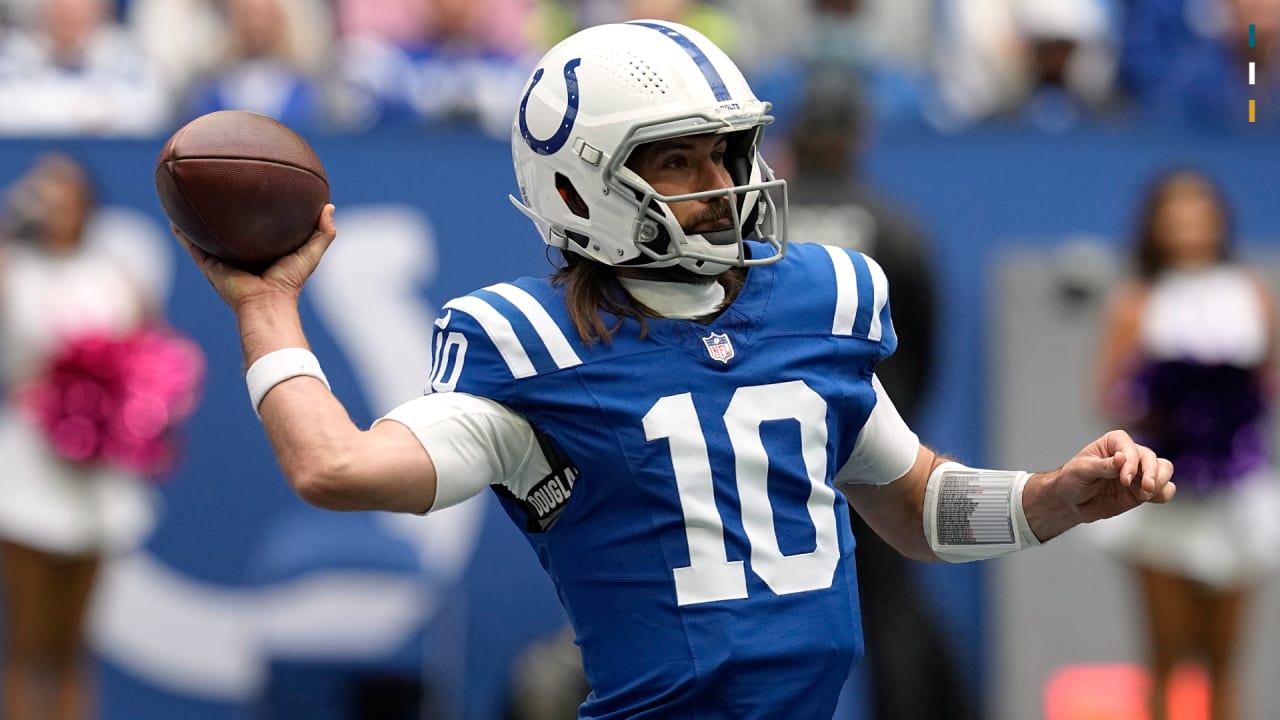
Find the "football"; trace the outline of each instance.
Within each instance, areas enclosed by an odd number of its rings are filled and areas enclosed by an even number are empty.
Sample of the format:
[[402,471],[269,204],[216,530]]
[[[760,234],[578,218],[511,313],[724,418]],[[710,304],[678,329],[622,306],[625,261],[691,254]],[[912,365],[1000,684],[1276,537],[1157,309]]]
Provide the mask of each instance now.
[[328,180],[320,159],[307,142],[287,126],[267,116],[240,110],[224,110],[201,115],[175,132],[165,144],[156,162],[155,175],[157,194],[168,217],[193,244],[212,255],[249,270],[261,270],[279,258],[295,250],[308,240],[330,195]]

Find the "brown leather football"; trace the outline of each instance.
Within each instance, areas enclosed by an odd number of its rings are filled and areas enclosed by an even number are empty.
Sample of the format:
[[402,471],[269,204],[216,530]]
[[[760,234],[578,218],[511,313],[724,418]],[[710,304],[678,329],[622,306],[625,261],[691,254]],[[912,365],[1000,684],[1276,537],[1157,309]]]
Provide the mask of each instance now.
[[329,183],[321,162],[309,144],[287,126],[267,116],[240,110],[223,110],[200,116],[179,129],[165,144],[156,163],[155,180],[158,196],[169,218],[194,245],[215,256],[251,270],[261,270],[280,257],[293,251],[308,240],[329,197]]

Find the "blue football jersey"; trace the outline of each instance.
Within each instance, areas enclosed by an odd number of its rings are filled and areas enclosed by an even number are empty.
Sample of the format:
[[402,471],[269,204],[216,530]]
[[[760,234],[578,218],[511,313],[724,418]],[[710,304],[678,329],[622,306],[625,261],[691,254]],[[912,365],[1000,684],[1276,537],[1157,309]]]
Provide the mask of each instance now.
[[[556,471],[521,497],[499,490],[505,510],[522,529],[552,580],[575,629],[592,691],[580,711],[584,718],[790,718],[830,718],[850,667],[862,652],[861,625],[847,506],[831,479],[849,456],[876,400],[871,380],[875,365],[895,349],[884,273],[864,255],[816,245],[791,244],[782,262],[752,268],[737,300],[713,322],[648,318],[646,335],[638,321],[627,319],[610,343],[583,344],[570,323],[561,290],[545,279],[526,278],[485,288],[447,303],[434,336],[433,390],[473,393],[505,404],[526,417],[539,433]],[[750,243],[755,256],[772,252],[764,244]]]

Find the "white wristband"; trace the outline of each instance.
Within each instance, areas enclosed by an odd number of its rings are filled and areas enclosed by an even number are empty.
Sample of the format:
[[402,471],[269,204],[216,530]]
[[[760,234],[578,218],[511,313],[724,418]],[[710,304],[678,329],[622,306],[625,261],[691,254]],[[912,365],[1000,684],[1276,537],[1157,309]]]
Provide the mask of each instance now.
[[940,559],[950,562],[963,562],[986,559],[1041,544],[1029,527],[1022,504],[1023,490],[1030,474],[1022,471],[989,470],[969,468],[954,462],[946,462],[933,470],[926,486],[924,509],[924,530],[931,548]]
[[259,407],[267,393],[278,384],[294,377],[303,376],[313,377],[325,384],[326,388],[330,386],[315,355],[305,348],[291,347],[276,350],[268,353],[257,359],[246,372],[246,381],[252,406],[256,415],[261,419]]

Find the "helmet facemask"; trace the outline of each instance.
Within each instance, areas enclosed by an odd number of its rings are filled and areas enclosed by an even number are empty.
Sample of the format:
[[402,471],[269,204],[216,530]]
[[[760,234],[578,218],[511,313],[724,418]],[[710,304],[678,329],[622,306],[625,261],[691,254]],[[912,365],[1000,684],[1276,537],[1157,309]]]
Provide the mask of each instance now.
[[[656,126],[634,128],[604,171],[605,186],[634,199],[635,217],[631,224],[629,241],[641,252],[625,266],[659,268],[677,266],[697,274],[716,275],[732,266],[748,266],[773,262],[786,251],[783,242],[787,202],[785,181],[776,179],[757,151],[763,124],[736,129],[731,124],[718,131],[708,131],[706,123],[711,117],[695,115],[698,127],[694,132],[682,132],[681,119]],[[652,142],[713,132],[727,135],[724,165],[734,183],[731,187],[673,195],[661,194],[625,164],[637,149]],[[727,198],[732,225],[722,230],[688,234],[680,225],[670,207],[673,203],[702,200],[717,197]],[[772,245],[777,252],[768,258],[756,259],[747,257],[745,239],[756,239]]]

